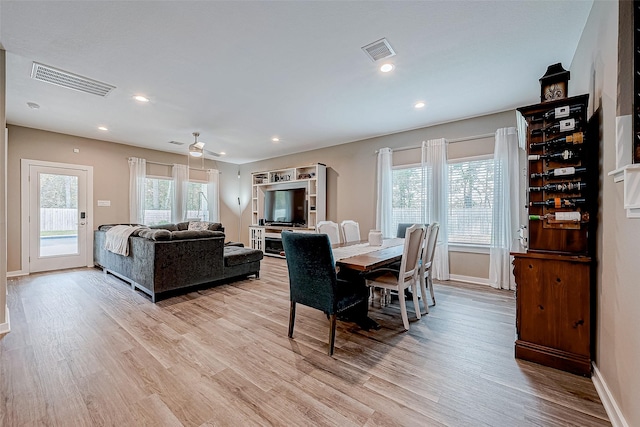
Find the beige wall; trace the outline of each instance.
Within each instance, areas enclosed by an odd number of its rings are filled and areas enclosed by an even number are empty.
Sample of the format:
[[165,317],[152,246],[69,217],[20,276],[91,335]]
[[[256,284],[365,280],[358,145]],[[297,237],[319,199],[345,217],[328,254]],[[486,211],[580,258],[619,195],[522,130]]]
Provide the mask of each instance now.
[[[8,232],[8,272],[17,272],[23,269],[20,258],[21,250],[20,224],[24,215],[20,210],[20,159],[27,159],[92,166],[94,174],[93,203],[94,209],[93,228],[101,224],[112,223],[125,223],[129,221],[128,195],[129,179],[128,157],[132,156],[163,163],[187,163],[187,156],[168,153],[136,147],[16,126],[9,125],[8,161],[7,178],[8,212],[7,221],[10,226]],[[238,208],[237,201],[238,191],[237,166],[229,163],[211,161],[207,160],[204,167],[218,169],[222,172],[220,184],[221,188],[221,220],[225,227],[228,239],[235,240],[238,235]],[[156,165],[148,165],[149,173],[170,175],[170,168]],[[97,207],[97,200],[111,200],[111,207]],[[73,148],[78,148],[80,153],[73,153]],[[196,160],[197,168],[201,165],[200,160]]]
[[[640,264],[637,257],[640,252],[640,219],[628,219],[623,208],[623,182],[615,183],[607,173],[615,168],[615,128],[617,79],[618,3],[595,1],[571,66],[570,88],[574,94],[590,92],[591,111],[598,110],[601,120],[601,203],[598,238],[597,323],[595,363],[612,397],[629,426],[640,426],[640,371],[637,364],[640,359],[640,281]],[[625,91],[632,92],[632,87],[625,87]]]
[[[363,236],[371,229],[375,228],[376,184],[376,150],[384,147],[397,148],[416,146],[424,140],[439,138],[454,139],[493,133],[499,128],[515,126],[515,111],[500,113],[374,138],[257,162],[241,165],[243,204],[249,199],[251,183],[250,172],[302,165],[319,162],[327,165],[327,219],[339,222],[346,219],[358,220]],[[480,254],[458,254],[450,260],[450,274],[488,279],[488,255]],[[452,158],[489,153],[493,152],[493,140],[489,139],[460,142],[450,145],[449,150]],[[406,163],[420,163],[420,150],[408,150],[397,154]],[[242,223],[249,225],[251,217],[250,209],[244,209]],[[248,231],[242,240],[248,241]]]

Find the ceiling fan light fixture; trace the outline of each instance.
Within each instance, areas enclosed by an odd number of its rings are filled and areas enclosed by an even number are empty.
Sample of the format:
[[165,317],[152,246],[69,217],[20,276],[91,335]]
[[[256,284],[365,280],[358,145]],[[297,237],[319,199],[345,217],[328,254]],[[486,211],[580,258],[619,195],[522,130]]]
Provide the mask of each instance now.
[[202,157],[204,153],[203,154],[204,143],[202,142],[198,142],[198,136],[201,134],[198,132],[194,132],[192,133],[195,139],[193,144],[189,145],[189,155],[193,157]]
[[189,155],[193,157],[201,157],[203,154],[202,149],[198,148],[193,144],[189,146]]

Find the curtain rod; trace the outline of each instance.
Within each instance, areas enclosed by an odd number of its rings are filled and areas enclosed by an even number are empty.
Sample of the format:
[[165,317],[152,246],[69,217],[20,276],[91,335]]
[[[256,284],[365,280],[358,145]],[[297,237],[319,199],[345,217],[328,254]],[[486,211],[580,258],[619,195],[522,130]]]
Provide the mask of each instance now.
[[[156,164],[157,165],[168,166],[170,167],[174,165],[174,164],[146,160],[146,163]],[[201,168],[189,167],[190,170],[193,170],[206,171],[210,169]],[[220,171],[217,172],[221,175],[223,173]]]
[[[447,140],[447,144],[460,142],[473,140],[482,139],[495,136],[495,133],[488,133],[486,134],[476,135],[472,136],[457,138]],[[396,148],[392,148],[393,152],[403,151],[415,149],[418,149],[422,147],[422,145],[414,145],[416,146],[411,146]],[[376,155],[380,150],[375,150]]]

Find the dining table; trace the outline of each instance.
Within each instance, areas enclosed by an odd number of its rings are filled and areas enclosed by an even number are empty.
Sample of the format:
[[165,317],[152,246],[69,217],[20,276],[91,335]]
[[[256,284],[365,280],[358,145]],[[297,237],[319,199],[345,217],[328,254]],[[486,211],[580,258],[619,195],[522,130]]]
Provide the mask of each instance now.
[[[332,250],[338,273],[338,278],[366,286],[365,274],[375,269],[387,266],[402,259],[404,245],[404,238],[384,238],[381,246],[370,245],[368,241],[362,241],[336,244],[332,245]],[[354,321],[365,330],[374,329],[380,329],[380,325],[368,316],[368,309],[369,305],[366,301],[361,305],[356,307],[351,313],[347,313],[346,318]]]

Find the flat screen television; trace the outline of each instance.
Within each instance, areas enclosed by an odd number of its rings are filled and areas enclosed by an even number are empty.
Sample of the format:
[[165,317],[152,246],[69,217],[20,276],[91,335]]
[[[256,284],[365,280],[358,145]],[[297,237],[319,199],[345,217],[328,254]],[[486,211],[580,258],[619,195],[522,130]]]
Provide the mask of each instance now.
[[306,189],[302,188],[294,189],[270,190],[265,192],[264,199],[264,219],[266,224],[273,225],[299,225],[303,226],[307,224],[306,205]]

